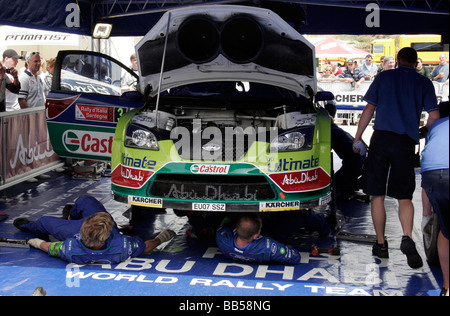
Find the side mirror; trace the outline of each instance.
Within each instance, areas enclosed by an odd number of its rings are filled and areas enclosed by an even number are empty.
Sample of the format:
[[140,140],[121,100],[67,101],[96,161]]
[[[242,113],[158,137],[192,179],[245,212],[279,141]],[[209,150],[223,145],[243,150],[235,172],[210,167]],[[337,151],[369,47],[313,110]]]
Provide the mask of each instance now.
[[126,91],[128,92],[124,92],[120,97],[121,100],[138,101],[140,101],[144,99],[144,96],[138,91]]
[[332,92],[326,91],[318,91],[316,95],[315,96],[315,100],[316,102],[321,101],[330,101],[334,100],[334,94]]

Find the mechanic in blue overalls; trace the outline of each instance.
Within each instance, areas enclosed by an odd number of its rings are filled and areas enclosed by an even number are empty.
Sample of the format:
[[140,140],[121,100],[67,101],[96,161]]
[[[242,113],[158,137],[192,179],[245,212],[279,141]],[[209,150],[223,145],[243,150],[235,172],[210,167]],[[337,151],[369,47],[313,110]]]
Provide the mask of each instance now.
[[230,218],[226,217],[217,231],[216,236],[216,243],[223,255],[231,259],[257,263],[266,262],[275,262],[295,265],[300,263],[301,256],[297,250],[273,239],[261,235],[262,221],[258,214],[248,214],[240,217],[236,224],[235,229],[232,228],[232,224]]
[[[83,264],[116,264],[126,260],[131,257],[136,257],[144,253],[148,253],[162,243],[174,238],[175,234],[172,230],[165,230],[154,239],[143,242],[142,238],[126,236],[119,232],[117,225],[101,203],[92,196],[81,195],[70,209],[66,207],[63,213],[63,218],[48,216],[43,216],[39,220],[32,222],[24,218],[19,218],[14,221],[14,226],[20,230],[35,234],[38,238],[31,239],[27,242],[33,247],[42,250],[51,256],[58,257],[70,263]],[[49,234],[59,240],[55,242],[46,242],[40,238],[47,238]]]

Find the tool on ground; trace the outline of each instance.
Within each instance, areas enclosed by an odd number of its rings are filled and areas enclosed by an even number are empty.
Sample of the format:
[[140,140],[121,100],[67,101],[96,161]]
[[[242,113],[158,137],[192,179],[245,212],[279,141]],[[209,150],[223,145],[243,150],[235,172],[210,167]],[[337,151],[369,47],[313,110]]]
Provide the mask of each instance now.
[[0,237],[0,247],[4,247],[23,248],[30,248],[30,245],[26,242],[28,242],[28,239],[22,240],[12,239]]
[[340,255],[340,249],[338,245],[336,244],[331,248],[319,248],[315,245],[312,245],[311,248],[311,255],[313,256],[317,256],[322,253],[327,253],[331,255],[336,255],[336,256]]
[[10,215],[0,213],[0,222],[7,219],[9,216]]
[[378,240],[377,239],[376,235],[369,234],[355,233],[348,232],[344,231],[340,231],[336,236],[337,239],[349,241],[353,241],[370,243],[374,243]]

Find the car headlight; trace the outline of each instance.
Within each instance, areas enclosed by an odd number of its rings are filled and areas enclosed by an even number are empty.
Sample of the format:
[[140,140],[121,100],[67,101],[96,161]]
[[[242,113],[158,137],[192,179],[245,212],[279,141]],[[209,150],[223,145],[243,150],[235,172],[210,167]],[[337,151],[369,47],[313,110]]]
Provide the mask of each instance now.
[[275,138],[271,142],[269,148],[270,152],[287,152],[298,151],[311,150],[313,141],[314,126],[303,128],[293,130],[280,134]]
[[135,125],[130,123],[127,128],[125,140],[125,146],[128,147],[153,150],[159,150],[158,140],[154,134],[149,130],[141,126]]

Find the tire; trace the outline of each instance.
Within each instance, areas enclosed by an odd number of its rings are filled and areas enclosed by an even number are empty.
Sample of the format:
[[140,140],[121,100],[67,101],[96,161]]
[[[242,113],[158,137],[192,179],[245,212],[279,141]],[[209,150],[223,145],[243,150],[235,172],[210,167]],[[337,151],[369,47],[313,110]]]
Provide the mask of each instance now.
[[424,229],[423,236],[423,241],[426,257],[429,262],[434,265],[439,265],[439,260],[437,242],[438,237],[440,230],[440,226],[438,216],[433,212],[432,217]]

